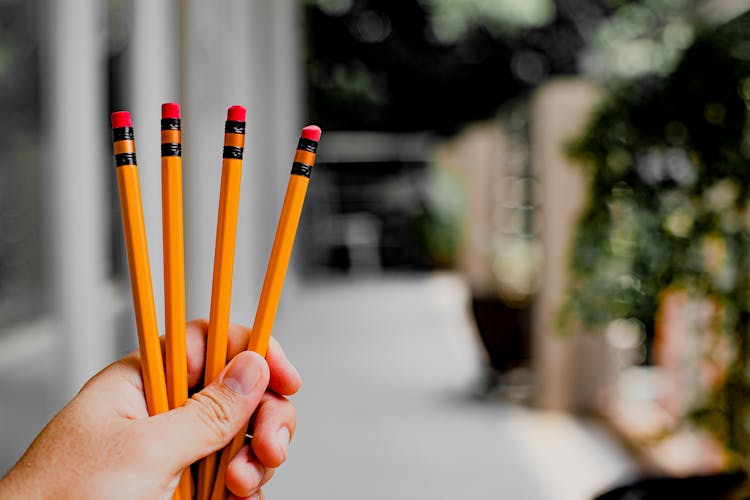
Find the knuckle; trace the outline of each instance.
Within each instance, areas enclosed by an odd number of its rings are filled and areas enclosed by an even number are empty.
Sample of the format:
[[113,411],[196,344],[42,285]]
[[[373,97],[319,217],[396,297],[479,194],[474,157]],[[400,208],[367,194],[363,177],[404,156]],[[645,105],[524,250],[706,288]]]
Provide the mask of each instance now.
[[230,400],[210,388],[194,395],[191,400],[197,411],[197,414],[203,425],[210,431],[212,436],[218,441],[223,441],[232,436],[234,425],[233,413]]

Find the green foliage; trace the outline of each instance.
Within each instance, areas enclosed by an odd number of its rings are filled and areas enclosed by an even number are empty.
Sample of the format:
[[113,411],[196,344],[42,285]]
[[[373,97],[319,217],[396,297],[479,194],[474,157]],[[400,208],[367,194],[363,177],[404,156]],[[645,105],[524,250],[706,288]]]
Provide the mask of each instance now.
[[660,292],[669,286],[680,285],[725,305],[725,332],[733,338],[738,354],[723,395],[714,401],[728,401],[728,408],[701,408],[695,415],[711,415],[711,421],[724,414],[726,442],[746,455],[750,452],[750,420],[741,395],[748,394],[746,335],[750,326],[750,143],[750,15],[744,15],[719,28],[699,33],[670,75],[645,77],[613,92],[590,123],[584,135],[570,147],[570,154],[584,164],[590,180],[590,197],[577,228],[570,261],[572,278],[564,316],[578,318],[585,326],[596,328],[615,318],[636,317],[652,330]]
[[435,264],[439,267],[451,267],[455,260],[458,251],[462,220],[465,214],[466,202],[465,187],[456,174],[436,163],[429,171],[427,195],[425,211],[418,222],[419,226],[419,231]]
[[604,103],[584,134],[570,149],[571,155],[583,163],[590,177],[590,196],[576,235],[571,263],[575,278],[571,300],[578,301],[585,296],[597,297],[605,307],[596,311],[573,307],[592,326],[625,313],[653,313],[656,294],[667,284],[686,281],[711,293],[731,295],[747,294],[747,290],[739,290],[728,272],[707,268],[702,254],[706,238],[718,238],[720,246],[727,246],[727,265],[737,270],[747,241],[745,213],[747,208],[749,172],[746,138],[747,109],[742,90],[750,73],[748,61],[733,55],[733,49],[745,41],[743,29],[730,29],[735,24],[744,25],[748,19],[742,18],[722,30],[704,35],[687,51],[677,69],[667,78],[650,77],[618,90]]
[[515,29],[542,26],[548,23],[554,18],[555,6],[553,0],[496,0],[492,1],[480,0],[420,0],[424,7],[429,11],[433,30],[440,40],[449,43],[454,42],[466,34],[473,25],[482,25],[495,32],[511,31]]
[[581,65],[586,73],[599,79],[612,80],[628,79],[649,74],[667,75],[673,70],[683,51],[693,41],[697,24],[705,22],[705,13],[700,11],[701,4],[706,3],[699,0],[658,0],[614,1],[609,2],[615,9],[612,15],[595,30],[582,54]]

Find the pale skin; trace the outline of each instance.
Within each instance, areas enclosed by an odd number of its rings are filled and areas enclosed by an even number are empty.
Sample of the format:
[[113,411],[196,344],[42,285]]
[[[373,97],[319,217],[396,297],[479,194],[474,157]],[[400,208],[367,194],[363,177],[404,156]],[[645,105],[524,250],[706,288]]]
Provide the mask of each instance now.
[[[228,365],[212,384],[195,393],[183,407],[152,417],[147,412],[137,351],[107,367],[87,382],[81,390],[44,428],[18,462],[0,482],[0,500],[27,498],[124,499],[171,499],[183,469],[209,453],[222,449],[238,432],[243,432],[253,415],[253,438],[231,461],[226,472],[226,483],[230,500],[263,498],[261,488],[285,460],[288,447],[296,425],[295,409],[286,397],[295,393],[301,385],[300,376],[284,354],[278,342],[272,339],[266,359],[255,353],[244,351],[250,332],[249,328],[231,324],[229,331]],[[206,320],[194,320],[187,324],[188,382],[192,391],[202,382],[207,330]]]

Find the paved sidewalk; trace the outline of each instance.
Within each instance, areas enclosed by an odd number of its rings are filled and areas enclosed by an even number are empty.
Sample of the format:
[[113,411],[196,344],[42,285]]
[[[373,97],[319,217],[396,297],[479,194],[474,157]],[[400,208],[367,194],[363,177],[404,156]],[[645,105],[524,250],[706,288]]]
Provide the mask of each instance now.
[[447,274],[358,281],[345,280],[303,285],[284,297],[275,332],[303,375],[304,387],[294,400],[298,410],[299,425],[288,461],[265,491],[270,500],[324,499],[329,500],[410,499],[442,499],[583,500],[632,474],[633,465],[611,438],[596,426],[561,414],[533,411],[507,403],[475,401],[468,396],[478,373],[479,352],[467,313],[466,294],[459,280]]
[[[306,284],[285,289],[275,333],[303,375],[304,389],[294,398],[300,424],[287,462],[265,491],[268,500],[424,500],[584,500],[630,474],[633,465],[609,437],[595,426],[561,414],[538,412],[498,401],[478,401],[468,396],[477,377],[480,357],[465,305],[467,297],[461,282],[451,275],[426,275],[371,280],[339,280]],[[39,359],[56,359],[51,345],[39,349],[34,363],[20,361],[0,374],[0,472],[8,469],[54,411],[51,383],[55,380],[55,363],[41,363]],[[24,343],[36,336],[26,333]]]

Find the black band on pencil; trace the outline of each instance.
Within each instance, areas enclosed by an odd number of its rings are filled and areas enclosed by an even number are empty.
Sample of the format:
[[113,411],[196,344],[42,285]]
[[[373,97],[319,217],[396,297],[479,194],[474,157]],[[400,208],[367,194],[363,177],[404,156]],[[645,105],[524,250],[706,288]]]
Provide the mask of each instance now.
[[223,158],[238,159],[242,160],[243,156],[243,148],[231,146],[223,146]]
[[181,120],[178,118],[162,118],[161,121],[161,130],[181,130]]
[[124,140],[134,140],[134,131],[132,127],[119,127],[121,128],[116,128],[112,130],[113,136],[113,142],[116,142]]
[[227,120],[225,123],[225,133],[245,134],[245,130],[246,122]]
[[318,145],[318,141],[316,141],[306,138],[300,138],[298,144],[297,149],[308,151],[312,153],[316,153]]
[[161,157],[171,156],[175,156],[180,157],[181,155],[181,143],[161,143]]
[[312,170],[312,166],[299,162],[295,162],[292,164],[291,175],[300,175],[309,178]]
[[115,155],[115,157],[117,166],[130,165],[136,165],[136,153],[122,153]]

